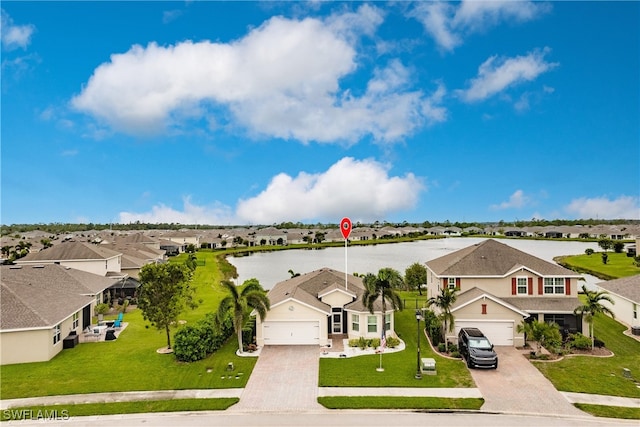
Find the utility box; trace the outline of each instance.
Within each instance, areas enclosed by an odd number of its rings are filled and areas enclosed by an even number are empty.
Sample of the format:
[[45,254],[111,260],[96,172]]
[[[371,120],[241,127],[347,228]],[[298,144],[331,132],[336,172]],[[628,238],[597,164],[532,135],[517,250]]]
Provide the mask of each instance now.
[[422,358],[421,361],[421,370],[423,374],[431,375],[435,375],[437,373],[436,368],[436,363],[435,359],[431,358]]

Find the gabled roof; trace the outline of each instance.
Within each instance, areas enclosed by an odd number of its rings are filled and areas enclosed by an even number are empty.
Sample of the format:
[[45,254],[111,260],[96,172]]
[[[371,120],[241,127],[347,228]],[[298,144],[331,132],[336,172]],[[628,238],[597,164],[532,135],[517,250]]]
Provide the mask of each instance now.
[[475,287],[458,295],[455,302],[451,308],[452,313],[483,298],[487,298],[525,317],[529,317],[529,314],[525,312],[517,306],[506,301],[506,299],[498,297],[477,287]]
[[267,294],[269,298],[272,308],[287,301],[294,300],[330,315],[331,311],[331,307],[320,300],[318,296],[327,291],[338,289],[343,292],[354,295],[356,299],[352,304],[360,300],[364,289],[361,278],[351,275],[347,275],[347,289],[345,289],[345,274],[341,272],[328,268],[324,268],[308,273],[277,283]]
[[633,276],[602,282],[596,284],[598,287],[632,301],[637,304],[640,304],[640,275],[635,275]]
[[444,277],[463,276],[480,277],[484,276],[495,277],[504,277],[522,267],[542,276],[580,277],[580,275],[566,268],[536,257],[492,239],[488,239],[481,243],[470,246],[425,263],[437,276]]
[[502,298],[502,300],[528,313],[571,314],[577,307],[581,305],[579,298],[575,297],[534,297],[528,296],[526,297],[508,297]]
[[64,242],[38,252],[32,253],[15,261],[17,265],[23,262],[46,261],[55,261],[88,260],[107,260],[119,256],[120,253],[102,246],[80,242]]
[[97,275],[78,270],[66,268],[62,266],[49,264],[44,266],[0,266],[0,289],[0,329],[4,330],[52,327],[94,301],[93,295],[109,287],[115,281]]

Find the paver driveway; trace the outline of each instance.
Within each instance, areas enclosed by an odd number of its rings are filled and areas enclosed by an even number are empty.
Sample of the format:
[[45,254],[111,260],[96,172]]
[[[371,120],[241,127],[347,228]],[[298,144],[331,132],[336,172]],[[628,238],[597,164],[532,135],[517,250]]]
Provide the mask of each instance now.
[[318,402],[319,346],[266,346],[261,349],[261,353],[249,380],[240,398],[240,402],[229,409],[233,411],[261,411],[293,412],[325,410]]
[[527,413],[572,416],[587,415],[573,406],[523,355],[520,351],[512,347],[495,347],[499,360],[499,369],[493,370],[470,369],[472,376],[485,400],[481,410],[493,412]]

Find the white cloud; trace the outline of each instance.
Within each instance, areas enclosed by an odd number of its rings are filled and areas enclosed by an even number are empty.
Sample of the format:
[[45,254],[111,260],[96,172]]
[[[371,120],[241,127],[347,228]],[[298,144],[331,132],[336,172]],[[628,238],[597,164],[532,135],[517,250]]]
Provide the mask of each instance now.
[[605,219],[640,219],[640,198],[624,195],[612,200],[605,196],[593,198],[581,198],[572,200],[564,209],[567,213],[575,215],[578,219],[590,219],[594,218]]
[[31,37],[35,30],[35,26],[30,24],[22,25],[15,25],[12,18],[2,9],[0,12],[1,16],[0,29],[0,33],[2,41],[2,46],[5,50],[10,51],[20,48],[25,49],[31,43]]
[[174,209],[163,204],[155,205],[149,213],[122,212],[119,215],[119,222],[124,224],[131,223],[138,221],[148,223],[169,223],[192,224],[221,224],[219,225],[233,224],[233,216],[229,207],[217,203],[212,206],[199,206],[192,203],[189,196],[183,198],[183,207],[182,211]]
[[505,201],[499,204],[489,206],[493,210],[516,209],[522,208],[527,205],[531,202],[531,198],[525,194],[521,189],[517,190],[510,196],[508,201]]
[[[126,53],[112,55],[111,60],[97,67],[82,91],[70,101],[74,107],[99,119],[116,130],[134,134],[159,133],[168,128],[185,126],[188,121],[204,117],[206,121],[224,127],[225,112],[231,112],[233,123],[243,126],[250,134],[318,142],[355,141],[369,134],[379,141],[390,141],[403,137],[426,122],[440,121],[444,115],[441,107],[434,104],[433,99],[418,90],[411,90],[410,72],[398,61],[392,59],[386,67],[376,70],[365,92],[357,97],[339,83],[345,76],[356,71],[357,37],[372,34],[382,21],[381,11],[365,4],[355,12],[333,15],[324,21],[310,18],[296,21],[275,16],[239,40],[230,43],[194,42],[188,41],[164,47],[151,42],[147,47],[135,45]],[[431,105],[431,109],[422,108],[425,102]]]
[[357,160],[348,157],[342,159],[333,165],[325,172],[316,174],[300,173],[295,178],[285,174],[280,174],[274,177],[265,190],[256,196],[238,203],[237,214],[242,223],[246,222],[267,224],[280,221],[329,220],[347,215],[356,220],[371,220],[411,208],[417,203],[419,193],[425,188],[420,179],[410,173],[402,177],[388,175],[388,167],[373,160]]
[[342,159],[323,172],[314,174],[300,172],[295,178],[283,173],[273,177],[265,189],[254,197],[239,200],[235,213],[230,207],[217,202],[210,206],[199,206],[192,203],[189,197],[184,197],[182,211],[163,204],[154,205],[149,212],[121,212],[118,219],[123,224],[137,221],[150,223],[215,224],[269,224],[285,221],[330,221],[348,215],[355,221],[367,221],[412,208],[416,205],[420,192],[426,188],[421,179],[410,173],[403,176],[389,176],[387,166],[373,160],[357,160],[348,157]]
[[535,50],[524,56],[519,56],[512,58],[499,58],[496,56],[492,56],[485,61],[478,69],[478,76],[470,81],[468,89],[457,91],[458,95],[466,102],[471,102],[480,101],[490,97],[510,87],[526,81],[530,81],[534,80],[541,74],[557,66],[558,64],[545,61],[544,57],[549,51],[548,47],[542,50]]
[[483,31],[498,25],[502,22],[512,23],[533,20],[550,9],[549,4],[540,2],[507,0],[499,1],[487,1],[465,0],[455,7],[452,3],[444,2],[418,2],[409,12],[409,16],[418,20],[432,37],[440,48],[450,52],[463,43],[463,38],[471,34]]

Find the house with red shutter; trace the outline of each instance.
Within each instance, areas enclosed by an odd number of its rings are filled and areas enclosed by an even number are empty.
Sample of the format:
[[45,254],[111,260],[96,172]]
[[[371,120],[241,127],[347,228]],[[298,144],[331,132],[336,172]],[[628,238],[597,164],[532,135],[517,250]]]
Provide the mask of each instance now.
[[580,304],[578,297],[580,274],[553,263],[536,257],[493,239],[489,239],[427,262],[427,291],[429,297],[438,295],[443,287],[457,290],[457,298],[450,310],[456,320],[454,331],[446,331],[446,338],[451,342],[456,342],[459,330],[464,327],[478,327],[495,345],[520,346],[524,345],[524,334],[517,332],[517,326],[523,322],[535,319],[558,324],[563,334],[581,332],[588,334],[589,328],[580,316],[575,316],[574,311]]

